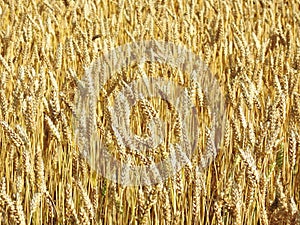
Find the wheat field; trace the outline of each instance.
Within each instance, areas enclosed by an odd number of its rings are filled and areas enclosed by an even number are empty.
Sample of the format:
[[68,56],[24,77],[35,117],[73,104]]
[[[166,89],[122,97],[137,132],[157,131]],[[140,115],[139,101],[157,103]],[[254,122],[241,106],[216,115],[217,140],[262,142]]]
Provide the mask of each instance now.
[[[193,224],[250,224],[261,225],[300,224],[300,34],[300,1],[202,0],[149,0],[145,1],[119,0],[77,0],[36,0],[26,1],[0,0],[0,7],[0,182],[0,225],[55,224],[112,224],[156,224],[184,225]],[[197,108],[197,117],[201,123],[197,139],[198,145],[191,160],[173,176],[153,185],[124,186],[107,179],[95,170],[81,153],[74,126],[74,118],[76,114],[76,94],[81,87],[86,70],[102,55],[118,46],[145,40],[160,40],[184,46],[202,59],[219,83],[226,102],[226,118],[223,137],[215,159],[207,167],[200,171],[196,169],[204,150],[211,146],[212,134],[209,103],[199,85],[186,74],[168,65],[151,62],[131,65],[112,75],[97,97],[93,118],[97,125],[96,133],[103,139],[112,155],[122,161],[130,160],[132,165],[146,165],[165,159],[170,153],[170,144],[182,138],[182,121],[171,104],[156,98],[139,100],[129,111],[130,129],[140,138],[150,133],[148,124],[151,119],[160,118],[165,121],[168,128],[164,143],[154,150],[138,154],[125,146],[120,147],[111,125],[112,118],[107,108],[122,88],[142,76],[158,77],[173,81],[187,90],[186,94]]]

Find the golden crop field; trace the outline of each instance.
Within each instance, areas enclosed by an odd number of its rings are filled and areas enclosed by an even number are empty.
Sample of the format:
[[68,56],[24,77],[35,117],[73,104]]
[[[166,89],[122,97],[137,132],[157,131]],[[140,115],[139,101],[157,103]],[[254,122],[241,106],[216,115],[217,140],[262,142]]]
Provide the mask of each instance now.
[[[257,225],[300,224],[300,5],[300,1],[202,0],[136,0],[51,0],[0,0],[0,211],[0,225],[58,224],[129,225],[139,224],[168,225],[253,224]],[[94,96],[97,104],[87,101],[90,105],[88,117],[82,124],[74,122],[83,113],[78,107],[78,94],[93,83],[84,76],[90,73],[100,79],[103,72],[99,69],[104,55],[115,50],[119,46],[154,40],[184,47],[203,61],[210,71],[206,78],[217,80],[224,100],[226,113],[221,144],[214,148],[213,112],[203,87],[186,72],[165,63],[150,61],[133,63],[111,73],[110,77]],[[185,165],[174,174],[152,184],[125,185],[110,179],[90,164],[81,146],[91,147],[97,136],[109,151],[93,160],[107,162],[108,155],[133,167],[150,168],[154,175],[157,170],[152,166],[178,153],[177,161]],[[182,89],[188,100],[185,106],[195,105],[195,115],[199,122],[197,130],[183,119],[161,90],[160,97],[133,96],[130,84],[145,77],[159,78],[172,82]],[[130,122],[129,128],[138,142],[151,140],[153,121],[164,121],[165,127],[162,143],[144,151],[131,149],[125,133],[116,133],[112,123],[125,118]],[[196,134],[196,146],[191,157],[178,147],[181,140],[188,146],[191,141],[183,130],[187,128]],[[117,98],[123,89],[137,102],[132,105]],[[199,168],[206,151],[216,156],[206,167]],[[110,115],[114,104],[118,110],[116,115]],[[155,179],[150,175],[141,179]],[[127,139],[125,144],[119,141]],[[208,91],[214,93],[213,88]]]

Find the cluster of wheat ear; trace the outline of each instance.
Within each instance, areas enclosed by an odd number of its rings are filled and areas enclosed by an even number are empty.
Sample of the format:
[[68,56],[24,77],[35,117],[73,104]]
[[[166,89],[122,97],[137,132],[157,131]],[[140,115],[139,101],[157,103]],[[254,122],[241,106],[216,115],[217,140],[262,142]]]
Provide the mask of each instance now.
[[[146,0],[102,0],[59,0],[55,1],[43,0],[24,1],[2,0],[0,4],[0,201],[0,225],[17,224],[21,225],[38,224],[157,224],[225,224],[270,224],[300,224],[300,155],[300,1],[204,0]],[[168,158],[171,151],[177,152],[177,161],[184,162],[185,166],[173,175],[154,185],[124,186],[105,178],[86,161],[77,138],[74,120],[78,114],[76,102],[78,90],[85,88],[84,74],[102,55],[119,46],[144,40],[159,40],[185,47],[203,60],[219,83],[226,102],[226,117],[223,138],[216,157],[206,168],[197,170],[205,150],[212,151],[213,133],[209,102],[200,84],[190,79],[190,75],[171,66],[156,62],[135,63],[113,74],[98,93],[97,104],[90,103],[92,109],[86,122],[79,128],[87,131],[78,138],[84,143],[94,130],[105,143],[109,154],[121,162],[145,167]],[[129,85],[135,80],[144,77],[165,78],[185,88],[189,103],[196,105],[199,128],[197,135],[197,146],[192,156],[188,159],[177,144],[179,140],[184,140],[186,145],[191,144],[182,131],[185,126],[174,106],[161,98],[140,98],[133,107],[115,99],[122,88],[127,94],[126,99],[134,98]],[[129,116],[130,128],[136,139],[141,141],[152,132],[150,122],[158,120],[165,121],[167,131],[162,144],[144,152],[132,150],[129,143],[119,143],[119,138],[112,126],[114,118],[109,109],[113,103],[119,114]],[[105,160],[107,155],[100,155],[100,160]],[[97,126],[93,131],[94,122]]]

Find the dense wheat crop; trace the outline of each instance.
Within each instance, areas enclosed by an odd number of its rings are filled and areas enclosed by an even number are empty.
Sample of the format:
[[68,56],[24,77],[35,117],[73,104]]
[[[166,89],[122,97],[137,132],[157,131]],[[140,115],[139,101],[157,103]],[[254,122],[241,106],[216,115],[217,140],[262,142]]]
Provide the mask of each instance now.
[[[300,67],[300,0],[289,1],[213,0],[149,0],[145,1],[81,0],[35,0],[27,1],[0,0],[0,224],[170,224],[271,224],[300,224]],[[148,76],[165,78],[185,87],[187,95],[197,108],[197,116],[201,124],[198,135],[198,145],[191,160],[173,176],[155,185],[127,187],[111,181],[102,176],[87,163],[80,150],[75,133],[74,122],[76,115],[76,94],[81,87],[86,69],[102,55],[118,46],[145,40],[160,40],[184,46],[203,60],[219,83],[226,103],[225,133],[216,158],[203,170],[196,170],[204,149],[212,145],[210,124],[209,103],[201,90],[201,86],[186,74],[168,65],[153,62],[137,63],[113,74],[99,93],[94,118],[97,124],[97,132],[107,145],[112,155],[120,160],[147,166],[150,162],[163,160],[170,152],[169,145],[182,137],[182,123],[171,104],[158,98],[142,98],[129,110],[131,130],[140,138],[149,135],[149,121],[154,118],[160,118],[166,122],[168,130],[164,143],[152,151],[138,154],[125,146],[117,145],[117,138],[111,126],[112,119],[107,108],[113,101],[120,89],[139,77]]]

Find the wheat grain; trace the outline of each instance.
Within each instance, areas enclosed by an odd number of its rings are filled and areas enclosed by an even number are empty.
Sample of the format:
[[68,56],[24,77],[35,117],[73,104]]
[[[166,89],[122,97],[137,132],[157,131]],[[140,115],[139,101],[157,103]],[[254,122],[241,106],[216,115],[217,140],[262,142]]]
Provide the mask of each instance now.
[[[18,1],[0,1],[0,78],[1,127],[0,176],[5,178],[1,181],[0,199],[0,224],[7,224],[143,224],[299,224],[299,172],[298,163],[300,111],[299,84],[300,52],[298,0],[286,2],[218,1],[194,1],[164,0],[144,2],[140,0],[116,1]],[[146,61],[138,62],[131,48],[136,41],[161,40],[189,49],[191,53],[201,56],[211,71],[208,77],[200,71],[193,75],[182,70],[191,64],[187,59],[177,67],[158,60],[155,54],[158,50],[163,57],[170,53],[165,44],[149,46]],[[219,146],[214,146],[219,127],[214,128],[214,118],[209,118],[217,110],[210,105],[218,97],[206,98],[207,91],[213,96],[215,89],[199,83],[197,79],[203,75],[207,79],[216,78],[222,91],[228,99],[225,106],[227,114],[224,138]],[[159,95],[148,97],[142,89],[153,90],[151,77],[164,79],[184,89],[179,108],[171,103],[168,94],[158,85]],[[158,185],[125,187],[130,178],[146,184],[157,181],[163,181]],[[88,89],[95,94],[94,101],[83,102],[82,107],[78,104]],[[186,122],[191,116],[191,107],[197,111],[198,127]],[[113,182],[103,176],[108,169],[123,186]],[[123,55],[113,54],[115,48],[127,44],[127,50]],[[113,158],[126,166],[120,171],[113,171],[118,167],[109,161]],[[144,168],[144,177],[135,176],[135,167]],[[94,165],[89,165],[84,156],[90,156],[95,153]],[[123,63],[127,65],[114,74],[114,69]],[[143,84],[138,87],[132,83],[140,80]],[[87,113],[89,119],[83,119],[82,113]],[[196,137],[192,144],[190,139],[192,135]],[[103,168],[97,171],[98,162]],[[106,81],[104,74],[111,74]],[[89,74],[91,80],[83,80]],[[82,121],[80,125],[72,120]],[[161,121],[166,125],[164,130]]]

